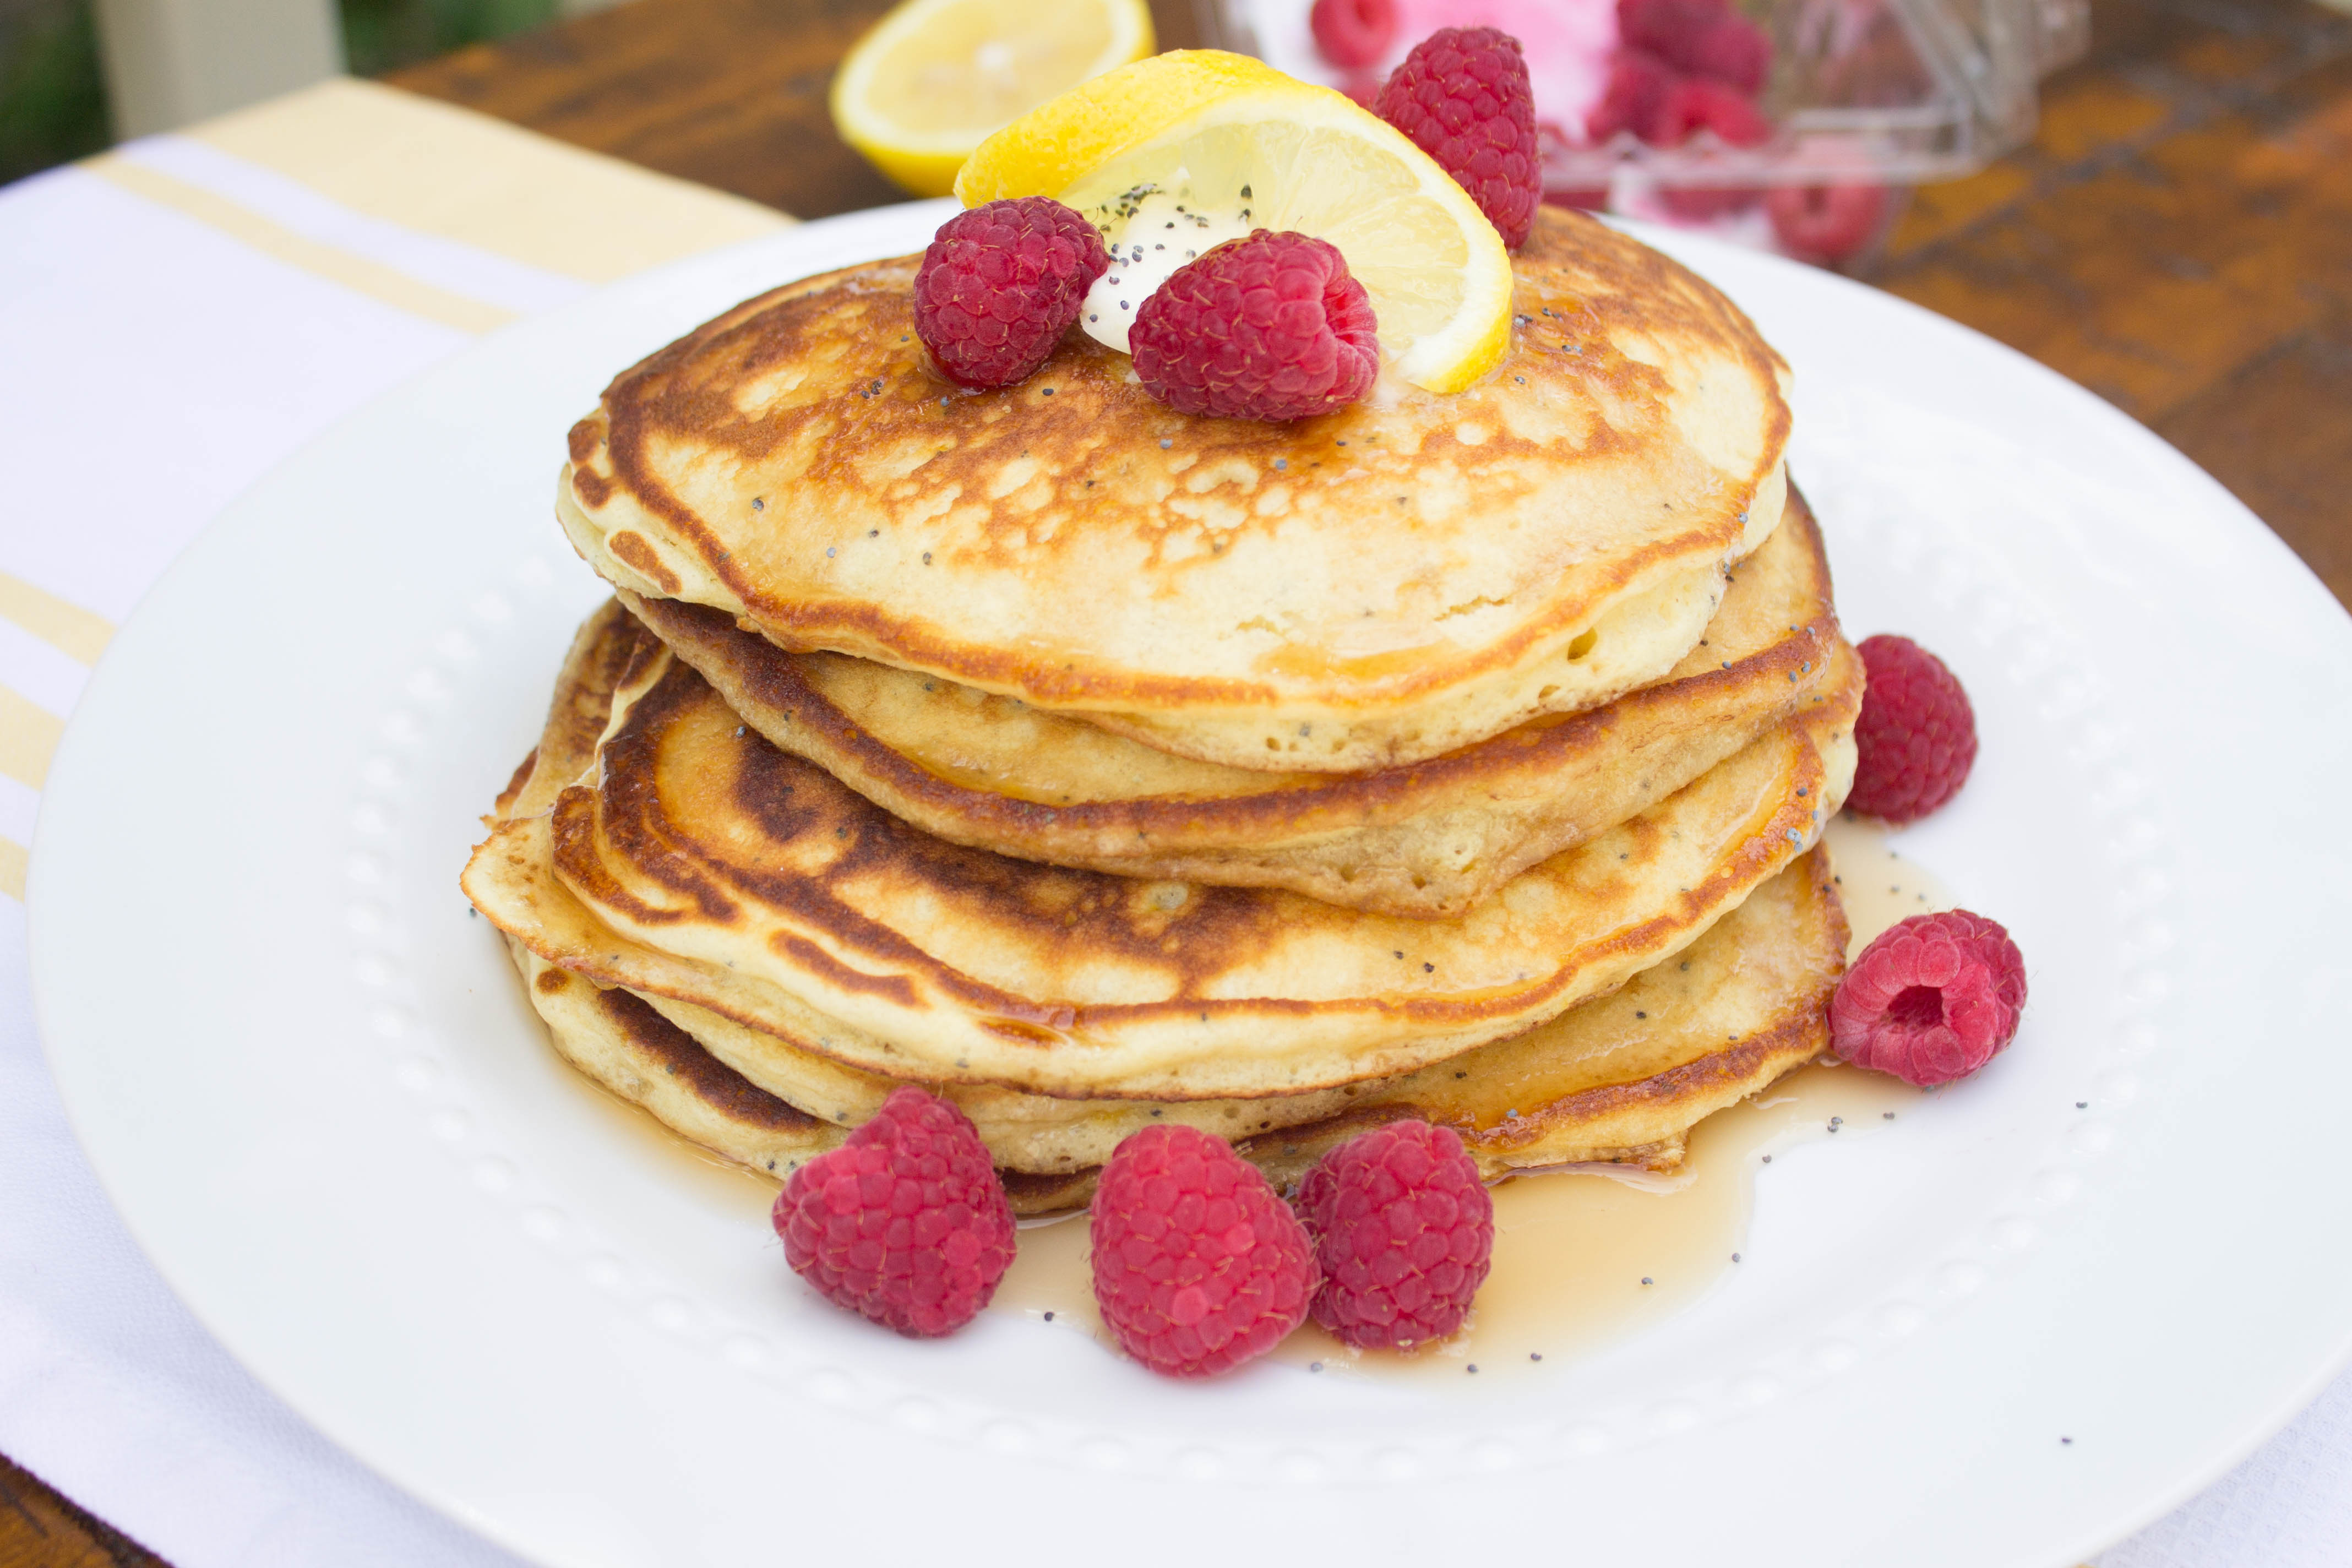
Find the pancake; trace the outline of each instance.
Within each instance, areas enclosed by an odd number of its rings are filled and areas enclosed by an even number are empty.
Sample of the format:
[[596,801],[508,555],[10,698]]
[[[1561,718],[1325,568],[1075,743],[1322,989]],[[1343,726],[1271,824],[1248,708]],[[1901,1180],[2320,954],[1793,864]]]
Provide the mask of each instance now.
[[[1319,1095],[1172,1105],[1057,1100],[977,1086],[936,1086],[971,1116],[1022,1213],[1049,1213],[1085,1202],[1097,1168],[1125,1137],[1157,1120],[1183,1120],[1231,1139],[1280,1184],[1293,1181],[1334,1144],[1383,1121],[1414,1116],[1455,1129],[1487,1178],[1565,1163],[1622,1163],[1662,1171],[1680,1163],[1685,1131],[1700,1119],[1756,1092],[1826,1048],[1826,1003],[1842,971],[1846,929],[1819,848],[1768,882],[1680,956],[1532,1031],[1402,1078]],[[896,1081],[849,1070],[770,1037],[752,1065],[733,1062],[712,1035],[674,1022],[678,1005],[597,986],[514,946],[529,993],[561,1053],[584,1072],[711,1152],[779,1176],[835,1145],[877,1108]],[[805,1094],[836,1107],[828,1118],[812,1115],[792,1102]],[[761,1088],[761,1071],[781,1073],[792,1088],[782,1095]],[[741,1027],[700,1013],[737,1037]]]
[[[1156,1120],[1183,1121],[1233,1141],[1273,1130],[1299,1130],[1279,1142],[1310,1141],[1407,1114],[1449,1124],[1506,1167],[1630,1155],[1672,1161],[1666,1152],[1690,1121],[1738,1098],[1820,1050],[1819,1023],[1843,966],[1844,926],[1816,852],[1767,882],[1675,959],[1639,973],[1611,996],[1590,999],[1541,1026],[1395,1079],[1256,1100],[1158,1102],[1054,1099],[984,1085],[936,1085],[971,1116],[1001,1166],[1044,1175],[1100,1164],[1122,1139]],[[653,995],[643,1000],[746,1081],[844,1129],[863,1123],[898,1080],[840,1066],[803,1045],[755,1030],[692,1005]],[[1651,1086],[1636,1096],[1617,1091],[1635,1081]]]
[[837,654],[787,654],[704,606],[621,593],[623,602],[714,686],[739,716],[776,745],[814,763],[890,814],[952,842],[1056,865],[1219,886],[1281,888],[1346,907],[1404,915],[1456,915],[1521,871],[1655,804],[1780,722],[1821,682],[1837,632],[1819,528],[1794,490],[1781,526],[1734,573],[1708,632],[1664,681],[1576,716],[1547,716],[1447,756],[1368,774],[1269,773],[1176,757],[1087,723],[942,679]]
[[1387,383],[1361,404],[1298,424],[1192,418],[1151,400],[1122,356],[1076,332],[1023,384],[973,395],[938,379],[912,330],[913,258],[858,266],[786,286],[740,305],[618,376],[572,433],[557,513],[583,557],[617,586],[740,616],[783,649],[841,652],[1076,715],[1173,754],[1263,771],[1352,773],[1427,760],[1548,713],[1580,711],[1661,679],[1696,645],[1716,607],[1724,569],[1769,535],[1785,502],[1786,367],[1730,301],[1674,261],[1583,216],[1546,209],[1516,261],[1517,317],[1501,368],[1471,389],[1444,397]]
[[517,942],[509,947],[530,1002],[542,1019],[560,1055],[588,1078],[646,1110],[686,1139],[739,1163],[782,1175],[844,1142],[848,1131],[758,1088],[704,1050],[693,1038],[633,993],[604,988],[545,963]]
[[[781,1180],[802,1163],[843,1144],[847,1130],[810,1116],[755,1087],[702,1049],[694,1039],[628,991],[607,990],[543,962],[519,944],[509,944],[526,990],[559,1055],[590,1079],[648,1112],[672,1131],[711,1152]],[[999,1171],[1016,1215],[1053,1214],[1081,1206],[1090,1194],[1094,1171],[1039,1175]]]
[[[1297,1093],[1402,1073],[1536,1026],[1679,951],[1811,844],[1850,783],[1860,661],[1840,643],[1829,676],[1795,715],[1658,805],[1526,872],[1453,921],[1409,921],[1340,909],[1287,892],[1141,881],[1045,867],[951,845],[908,826],[749,730],[698,676],[614,605],[585,632],[568,669],[604,672],[631,646],[595,754],[542,815],[499,822],[467,866],[464,886],[486,916],[550,962],[604,984],[693,1004],[867,1071],[934,1082],[986,1083],[1063,1097],[1193,1101]],[[592,700],[567,688],[553,707],[564,725]],[[544,798],[535,768],[515,800]]]

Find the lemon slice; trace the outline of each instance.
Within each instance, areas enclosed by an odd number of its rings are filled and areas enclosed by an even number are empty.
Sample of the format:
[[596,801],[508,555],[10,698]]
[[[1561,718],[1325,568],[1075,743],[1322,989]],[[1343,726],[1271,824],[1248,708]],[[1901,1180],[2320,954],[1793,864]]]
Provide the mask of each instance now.
[[907,0],[883,18],[849,53],[833,84],[829,107],[840,134],[898,185],[918,195],[946,195],[961,163],[984,138],[1017,117],[1088,79],[1152,52],[1154,32],[1145,0]]
[[1372,300],[1383,356],[1392,373],[1431,392],[1458,392],[1494,368],[1507,343],[1511,319],[1512,268],[1499,236],[1462,186],[1408,139],[1338,92],[1299,81],[1250,58],[1216,51],[1179,51],[1138,61],[1086,82],[1013,122],[978,146],[954,184],[966,206],[1010,196],[1049,195],[1085,214],[1118,242],[1139,210],[1150,210],[1155,241],[1175,202],[1218,227],[1230,223],[1309,234],[1336,245]]

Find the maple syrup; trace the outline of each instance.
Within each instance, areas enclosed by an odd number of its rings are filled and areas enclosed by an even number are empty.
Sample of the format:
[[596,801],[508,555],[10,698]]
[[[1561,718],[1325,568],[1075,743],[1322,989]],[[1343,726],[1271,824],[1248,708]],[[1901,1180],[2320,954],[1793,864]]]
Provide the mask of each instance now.
[[[1682,1167],[1664,1176],[1615,1166],[1577,1167],[1515,1177],[1493,1188],[1496,1229],[1492,1268],[1465,1329],[1447,1341],[1410,1353],[1356,1351],[1309,1323],[1288,1338],[1272,1358],[1328,1374],[1462,1378],[1474,1364],[1483,1376],[1520,1374],[1593,1351],[1654,1325],[1695,1301],[1739,1264],[1759,1172],[1780,1149],[1821,1138],[1865,1136],[1895,1125],[1922,1092],[1888,1076],[1823,1062],[1790,1074],[1755,1098],[1705,1119],[1691,1130]],[[1954,907],[1939,880],[1892,849],[1883,826],[1840,816],[1825,835],[1852,934],[1849,957],[1901,918]],[[1109,1343],[1092,1296],[1085,1215],[1024,1226],[1016,1256],[991,1310],[1045,1319]]]
[[[1885,1076],[1825,1063],[1791,1073],[1756,1099],[1711,1116],[1692,1130],[1683,1167],[1659,1177],[1617,1167],[1577,1167],[1513,1178],[1494,1188],[1496,1232],[1493,1266],[1466,1328],[1445,1342],[1407,1354],[1352,1350],[1309,1322],[1274,1352],[1275,1359],[1331,1373],[1461,1377],[1469,1364],[1497,1375],[1586,1353],[1655,1323],[1694,1301],[1720,1279],[1742,1247],[1763,1156],[1814,1138],[1867,1135],[1917,1101],[1919,1090]],[[991,1310],[1045,1319],[1109,1343],[1093,1299],[1085,1215],[1024,1226],[1016,1259],[999,1289]]]
[[1851,961],[1875,935],[1911,915],[1949,910],[1958,901],[1933,874],[1895,852],[1889,845],[1886,826],[1874,821],[1842,813],[1830,823],[1824,834],[1837,889],[1851,931],[1847,957]]

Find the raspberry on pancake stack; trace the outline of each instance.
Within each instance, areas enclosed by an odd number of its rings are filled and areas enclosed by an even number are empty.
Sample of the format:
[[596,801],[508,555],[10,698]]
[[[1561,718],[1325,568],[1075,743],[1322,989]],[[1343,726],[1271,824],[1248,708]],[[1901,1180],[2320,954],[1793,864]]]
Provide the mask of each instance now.
[[[1327,354],[1349,395],[1239,419],[1144,385],[1145,363],[1035,315],[992,328],[975,259],[919,304],[919,258],[847,268],[747,301],[619,376],[572,433],[557,514],[615,597],[580,630],[545,726],[464,874],[467,894],[504,931],[558,1047],[583,1070],[709,1149],[779,1175],[842,1142],[909,1082],[951,1100],[979,1131],[1019,1213],[1077,1206],[1123,1139],[1171,1121],[1226,1140],[1280,1184],[1366,1128],[1411,1118],[1454,1130],[1484,1174],[1592,1160],[1672,1167],[1690,1125],[1822,1052],[1847,933],[1816,839],[1852,783],[1862,663],[1839,634],[1819,529],[1786,475],[1786,368],[1734,305],[1673,261],[1580,216],[1540,209],[1514,260],[1516,312],[1499,368],[1458,394],[1369,381],[1352,326]],[[1080,239],[991,216],[1062,311],[1101,274]],[[929,350],[918,311],[954,308],[959,359]],[[1155,344],[1184,316],[1170,308],[1135,324]]]

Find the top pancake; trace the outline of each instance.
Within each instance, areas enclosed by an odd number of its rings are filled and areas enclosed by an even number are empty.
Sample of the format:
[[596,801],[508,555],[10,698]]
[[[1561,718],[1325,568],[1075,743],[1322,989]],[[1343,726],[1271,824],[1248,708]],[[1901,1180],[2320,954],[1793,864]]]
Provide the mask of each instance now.
[[1187,417],[1150,398],[1122,357],[1074,332],[1042,371],[1011,389],[969,395],[937,378],[912,331],[912,257],[808,279],[743,304],[619,376],[572,435],[558,512],[583,555],[618,586],[742,616],[782,647],[848,653],[1078,715],[1177,754],[1260,770],[1353,772],[1438,755],[1546,712],[1576,711],[1659,679],[1694,646],[1717,605],[1723,566],[1768,535],[1782,510],[1786,368],[1735,306],[1675,262],[1592,221],[1548,210],[1517,259],[1518,320],[1502,366],[1485,383],[1450,397],[1385,384],[1361,405],[1297,425]]

